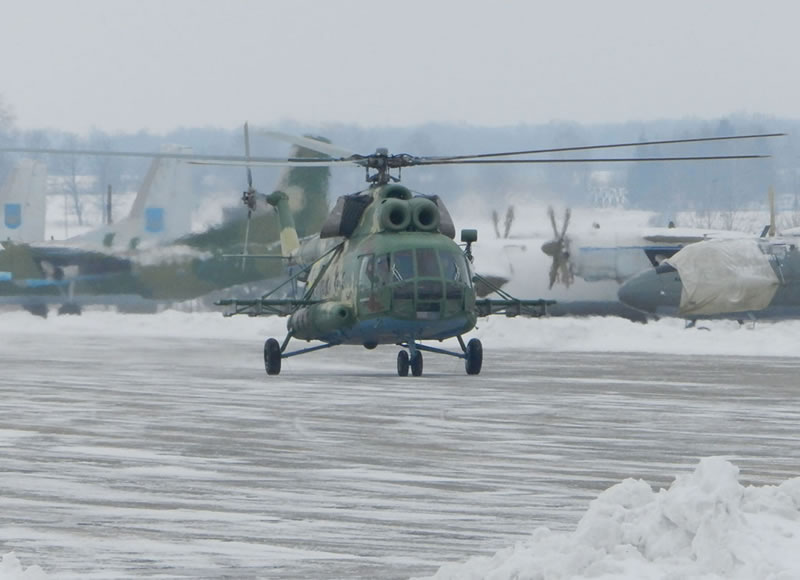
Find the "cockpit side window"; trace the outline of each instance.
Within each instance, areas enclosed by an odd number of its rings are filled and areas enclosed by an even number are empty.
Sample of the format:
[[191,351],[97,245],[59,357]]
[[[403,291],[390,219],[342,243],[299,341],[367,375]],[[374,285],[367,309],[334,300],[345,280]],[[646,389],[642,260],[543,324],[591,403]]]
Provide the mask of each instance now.
[[460,282],[470,286],[470,277],[468,273],[468,269],[465,258],[462,253],[451,252],[440,250],[439,257],[441,261],[444,278],[449,281]]
[[375,262],[373,254],[369,254],[360,257],[361,262],[359,269],[359,289],[362,294],[368,293],[371,289],[375,275],[374,270]]

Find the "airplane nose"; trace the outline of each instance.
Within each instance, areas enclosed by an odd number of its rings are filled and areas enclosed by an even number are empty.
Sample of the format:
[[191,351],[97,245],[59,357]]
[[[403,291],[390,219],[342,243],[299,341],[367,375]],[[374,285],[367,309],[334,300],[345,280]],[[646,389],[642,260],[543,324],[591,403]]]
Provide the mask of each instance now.
[[[674,268],[661,266],[657,269],[651,269],[640,273],[626,281],[618,290],[618,298],[624,304],[638,310],[648,312],[655,312],[660,307],[668,306],[677,307],[678,303],[675,299],[675,293],[666,287],[665,282],[675,279],[679,288],[681,282]],[[678,302],[681,294],[678,292]]]

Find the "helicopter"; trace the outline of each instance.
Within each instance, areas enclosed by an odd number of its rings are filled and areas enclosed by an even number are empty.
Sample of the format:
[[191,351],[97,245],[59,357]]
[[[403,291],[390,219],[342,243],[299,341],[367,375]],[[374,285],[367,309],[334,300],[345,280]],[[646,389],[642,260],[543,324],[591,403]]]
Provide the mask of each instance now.
[[[477,337],[465,342],[464,336],[474,328],[479,317],[493,314],[543,316],[553,301],[517,299],[494,286],[499,299],[476,298],[475,282],[491,283],[472,272],[472,244],[477,241],[477,230],[463,229],[460,238],[464,248],[455,242],[455,226],[443,202],[437,195],[416,194],[400,183],[402,169],[420,166],[472,164],[515,164],[681,161],[763,158],[767,155],[718,155],[710,156],[579,158],[521,158],[517,156],[617,148],[783,136],[779,133],[654,141],[449,156],[416,156],[404,153],[391,155],[385,147],[365,156],[308,138],[268,133],[324,154],[327,158],[275,158],[250,156],[248,131],[245,125],[245,156],[223,156],[164,153],[155,156],[178,158],[194,164],[234,165],[246,167],[248,188],[241,196],[250,216],[264,204],[276,210],[280,224],[281,259],[295,272],[285,283],[306,283],[301,298],[273,298],[274,290],[257,299],[224,299],[215,304],[232,308],[225,315],[288,316],[286,336],[280,341],[271,337],[264,342],[264,364],[267,375],[279,375],[284,359],[340,345],[361,345],[370,350],[381,344],[399,345],[396,368],[399,376],[422,376],[424,352],[463,358],[467,375],[479,375],[483,364],[483,345]],[[253,188],[251,166],[318,167],[356,166],[364,169],[368,188],[339,198],[318,235],[300,242],[290,211],[288,194],[279,190],[266,195]],[[461,350],[447,350],[423,342],[456,338]],[[292,339],[322,343],[291,351],[287,348]],[[275,258],[274,256],[245,253],[229,257],[245,259]],[[113,152],[117,155],[153,156],[153,154]]]
[[[273,298],[271,293],[256,299],[225,299],[215,304],[232,308],[226,315],[287,315],[287,332],[282,341],[271,337],[264,342],[264,363],[267,375],[279,375],[284,359],[340,345],[361,345],[370,350],[383,343],[400,346],[395,367],[399,376],[421,376],[423,372],[423,352],[463,358],[467,375],[479,375],[483,361],[483,345],[477,337],[465,342],[464,335],[475,327],[478,317],[493,314],[543,316],[555,301],[542,299],[524,300],[515,298],[472,271],[472,244],[477,241],[477,230],[461,230],[462,249],[455,241],[455,226],[442,200],[436,195],[416,194],[400,183],[400,173],[404,167],[469,163],[543,163],[555,161],[540,159],[506,159],[513,156],[565,150],[528,151],[444,157],[419,157],[406,154],[390,155],[387,149],[377,149],[373,155],[356,155],[335,147],[272,133],[276,136],[338,158],[329,159],[329,165],[353,164],[365,168],[368,188],[339,198],[317,237],[300,244],[288,207],[289,196],[279,190],[264,196],[251,187],[243,195],[244,203],[253,211],[259,199],[277,210],[280,223],[282,257],[298,271],[289,281],[300,280],[307,283],[302,298]],[[461,350],[448,350],[422,342],[456,338]],[[500,299],[476,298],[477,283],[491,287]],[[322,343],[294,350],[288,348],[291,339]],[[567,150],[629,146],[633,144],[571,148]],[[699,158],[647,158],[651,161]],[[294,164],[300,161],[288,159],[283,162]],[[575,162],[599,160],[571,159]]]

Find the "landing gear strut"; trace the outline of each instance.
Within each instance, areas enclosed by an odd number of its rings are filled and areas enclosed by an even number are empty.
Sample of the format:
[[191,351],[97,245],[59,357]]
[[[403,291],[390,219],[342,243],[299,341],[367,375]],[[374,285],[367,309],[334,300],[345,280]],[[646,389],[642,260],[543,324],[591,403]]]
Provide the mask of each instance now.
[[462,352],[446,350],[418,343],[412,340],[398,345],[408,350],[402,350],[398,352],[397,361],[398,376],[407,376],[410,369],[413,376],[421,376],[423,371],[423,351],[446,355],[464,359],[466,374],[471,375],[476,375],[480,373],[482,366],[483,353],[481,340],[474,338],[467,343],[464,342],[461,336],[457,336]]

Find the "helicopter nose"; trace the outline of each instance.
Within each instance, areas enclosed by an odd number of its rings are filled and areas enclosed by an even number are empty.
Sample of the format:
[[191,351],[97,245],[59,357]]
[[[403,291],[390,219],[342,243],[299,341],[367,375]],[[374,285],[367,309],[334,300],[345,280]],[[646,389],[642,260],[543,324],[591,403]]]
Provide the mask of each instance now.
[[541,248],[542,252],[548,256],[553,257],[558,253],[559,243],[555,240],[551,240],[542,244]]
[[665,309],[677,309],[680,303],[681,289],[681,280],[675,268],[669,265],[662,265],[655,269],[650,269],[640,273],[626,281],[618,290],[618,298],[624,304],[638,310],[648,312],[654,312]]

